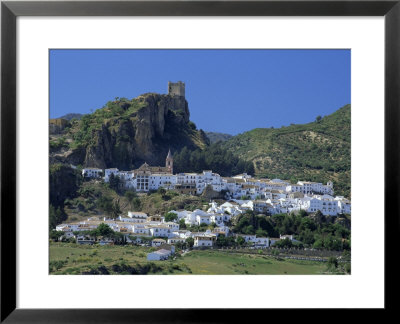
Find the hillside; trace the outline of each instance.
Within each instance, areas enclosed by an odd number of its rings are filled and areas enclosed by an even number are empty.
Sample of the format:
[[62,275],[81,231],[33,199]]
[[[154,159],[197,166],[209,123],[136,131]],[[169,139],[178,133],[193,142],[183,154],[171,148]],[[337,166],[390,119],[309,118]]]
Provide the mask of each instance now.
[[206,132],[205,131],[206,135],[210,141],[210,145],[211,144],[221,141],[223,142],[226,141],[232,137],[233,135],[223,133],[213,132]]
[[173,152],[178,151],[185,147],[193,150],[207,146],[209,141],[204,132],[196,129],[196,125],[188,119],[190,115],[187,102],[184,97],[148,93],[130,100],[123,98],[117,98],[91,114],[83,115],[80,120],[72,120],[68,126],[63,129],[62,134],[52,134],[50,138],[50,163],[65,163],[90,167],[107,168],[114,167],[127,170],[135,168],[146,162],[152,165],[163,165],[169,148]]
[[75,113],[69,113],[65,115],[64,115],[58,118],[63,119],[65,119],[69,121],[73,119],[77,119],[80,120],[84,115],[85,114]]
[[278,129],[268,128],[258,128],[233,137],[220,145],[241,158],[254,163],[256,175],[264,177],[288,179],[294,182],[300,180],[318,181],[325,183],[329,180],[333,180],[336,194],[350,197],[351,137],[351,105],[346,105],[330,115],[324,117],[320,120],[306,124],[283,127]]

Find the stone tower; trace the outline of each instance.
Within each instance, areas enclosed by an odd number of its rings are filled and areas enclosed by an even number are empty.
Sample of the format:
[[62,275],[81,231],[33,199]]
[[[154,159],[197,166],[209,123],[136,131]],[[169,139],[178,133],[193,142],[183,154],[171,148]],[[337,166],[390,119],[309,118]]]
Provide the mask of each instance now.
[[179,81],[176,83],[170,82],[169,80],[168,85],[168,95],[174,96],[178,96],[185,97],[185,83]]
[[173,174],[173,159],[170,149],[166,158],[166,167],[171,174]]

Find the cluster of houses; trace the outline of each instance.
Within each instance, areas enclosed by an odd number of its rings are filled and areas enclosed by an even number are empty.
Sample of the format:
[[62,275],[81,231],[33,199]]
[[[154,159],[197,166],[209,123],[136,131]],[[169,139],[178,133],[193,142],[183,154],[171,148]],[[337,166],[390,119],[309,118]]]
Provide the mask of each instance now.
[[183,173],[173,174],[173,158],[169,150],[166,160],[166,167],[149,166],[146,162],[139,169],[128,171],[121,171],[115,168],[102,170],[94,168],[86,168],[82,170],[82,176],[90,178],[103,178],[105,182],[109,182],[112,177],[118,177],[120,181],[120,186],[140,192],[146,192],[163,188],[167,190],[174,190],[182,194],[201,195],[208,186],[215,192],[225,191],[227,199],[239,200],[245,198],[244,206],[242,201],[241,206],[248,207],[257,212],[270,214],[279,213],[287,213],[293,211],[304,210],[308,212],[315,212],[319,210],[325,215],[334,216],[338,214],[351,214],[351,204],[349,200],[341,196],[333,197],[333,184],[330,180],[326,185],[317,182],[299,181],[295,184],[279,179],[256,179],[244,173],[233,177],[222,177],[218,174],[211,171],[204,171],[200,173]]
[[[56,230],[64,232],[62,238],[74,238],[78,244],[92,244],[97,243],[101,245],[109,244],[113,244],[113,239],[106,237],[91,237],[88,232],[96,229],[102,223],[106,224],[114,231],[124,235],[126,242],[140,244],[146,243],[152,246],[160,249],[148,254],[148,260],[164,260],[175,253],[175,245],[179,243],[185,243],[188,238],[192,238],[194,248],[206,248],[213,247],[219,235],[239,237],[242,237],[247,244],[257,248],[266,248],[271,246],[281,239],[289,239],[294,242],[294,236],[282,235],[278,238],[260,237],[253,235],[235,234],[231,233],[230,228],[232,219],[249,210],[256,210],[263,207],[256,201],[231,200],[219,205],[215,202],[211,202],[207,211],[197,209],[193,211],[182,210],[180,211],[171,210],[170,213],[176,214],[176,218],[172,221],[166,221],[164,216],[156,215],[150,216],[145,213],[129,211],[126,216],[120,216],[116,219],[112,219],[92,217],[84,221],[61,224],[56,226]],[[187,229],[181,229],[179,224],[183,221],[188,226],[207,224],[216,224],[212,229],[208,229],[202,232],[193,232]]]
[[[209,248],[214,246],[218,236],[223,235],[228,236],[233,235],[225,223],[229,222],[231,215],[214,213],[213,210],[216,206],[214,202],[207,212],[199,210],[192,211],[171,211],[177,213],[177,218],[172,222],[167,222],[163,216],[150,216],[141,212],[128,212],[127,217],[120,216],[117,220],[103,218],[102,220],[96,217],[91,217],[85,221],[56,225],[56,231],[62,231],[65,238],[74,238],[78,244],[92,244],[97,243],[101,245],[114,243],[111,238],[103,237],[96,238],[89,235],[88,232],[97,228],[100,224],[105,223],[116,232],[124,234],[126,241],[130,243],[142,243],[146,241],[153,247],[158,247],[157,251],[148,254],[148,260],[164,260],[175,253],[175,245],[178,243],[184,243],[188,238],[192,238],[194,248]],[[259,248],[265,248],[274,244],[278,239],[262,238],[255,235],[247,235],[235,234],[236,237],[242,236],[245,242]],[[214,222],[218,225],[213,229],[208,229],[203,232],[192,232],[189,230],[179,228],[179,220],[184,219],[186,224],[191,225]],[[224,205],[221,210],[233,210],[228,205]]]
[[[174,221],[167,222],[164,217],[158,215],[150,216],[141,212],[128,212],[128,216],[119,216],[116,220],[106,219],[90,218],[86,221],[58,225],[56,230],[64,232],[63,236],[67,238],[74,237],[79,244],[94,244],[96,240],[100,244],[109,244],[113,241],[108,238],[92,238],[87,235],[75,235],[74,232],[86,231],[96,229],[100,223],[105,223],[116,232],[122,233],[126,238],[127,242],[142,243],[145,239],[160,250],[148,254],[148,260],[164,260],[173,254],[175,250],[174,245],[185,242],[188,238],[192,238],[196,248],[214,247],[218,235],[242,237],[246,243],[258,248],[270,247],[280,240],[285,238],[295,241],[292,236],[282,236],[278,238],[258,237],[251,235],[231,234],[230,229],[231,219],[249,210],[269,215],[294,212],[303,210],[309,213],[314,213],[318,211],[327,216],[336,216],[340,214],[351,214],[351,202],[342,196],[333,197],[333,183],[329,181],[326,185],[316,182],[300,181],[295,184],[279,179],[256,179],[244,173],[233,177],[223,177],[211,171],[204,171],[200,173],[183,173],[173,174],[173,158],[169,150],[165,167],[159,167],[149,166],[146,162],[139,169],[128,171],[121,171],[115,168],[107,169],[86,168],[82,170],[82,176],[89,178],[103,178],[105,182],[109,182],[113,178],[118,177],[120,186],[140,192],[146,192],[163,188],[167,190],[174,190],[183,194],[202,194],[208,186],[215,192],[225,191],[227,201],[219,206],[216,202],[211,202],[207,211],[197,209],[193,211],[169,211],[178,215]],[[202,232],[193,232],[180,228],[179,223],[183,220],[186,225],[216,224],[213,228]]]

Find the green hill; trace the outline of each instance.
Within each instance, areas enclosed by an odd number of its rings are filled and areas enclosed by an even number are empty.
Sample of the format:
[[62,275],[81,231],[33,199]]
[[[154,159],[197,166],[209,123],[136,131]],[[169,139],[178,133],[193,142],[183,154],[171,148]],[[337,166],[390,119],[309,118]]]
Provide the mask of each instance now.
[[350,197],[351,147],[351,105],[346,105],[330,115],[324,117],[317,121],[306,124],[293,125],[277,129],[271,128],[258,128],[233,137],[221,145],[242,159],[253,162],[255,167],[256,175],[264,177],[288,179],[294,182],[300,180],[316,181],[325,183],[329,180],[333,180],[336,194]]
[[205,132],[210,141],[211,144],[221,141],[224,142],[234,136],[232,135],[223,133],[215,132]]

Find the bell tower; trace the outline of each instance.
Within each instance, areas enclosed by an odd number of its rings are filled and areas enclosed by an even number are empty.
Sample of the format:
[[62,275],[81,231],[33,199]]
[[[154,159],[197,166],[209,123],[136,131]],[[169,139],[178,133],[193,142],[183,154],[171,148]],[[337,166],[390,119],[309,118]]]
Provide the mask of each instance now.
[[166,167],[171,174],[173,174],[173,158],[170,150],[169,149],[168,154],[166,158]]

